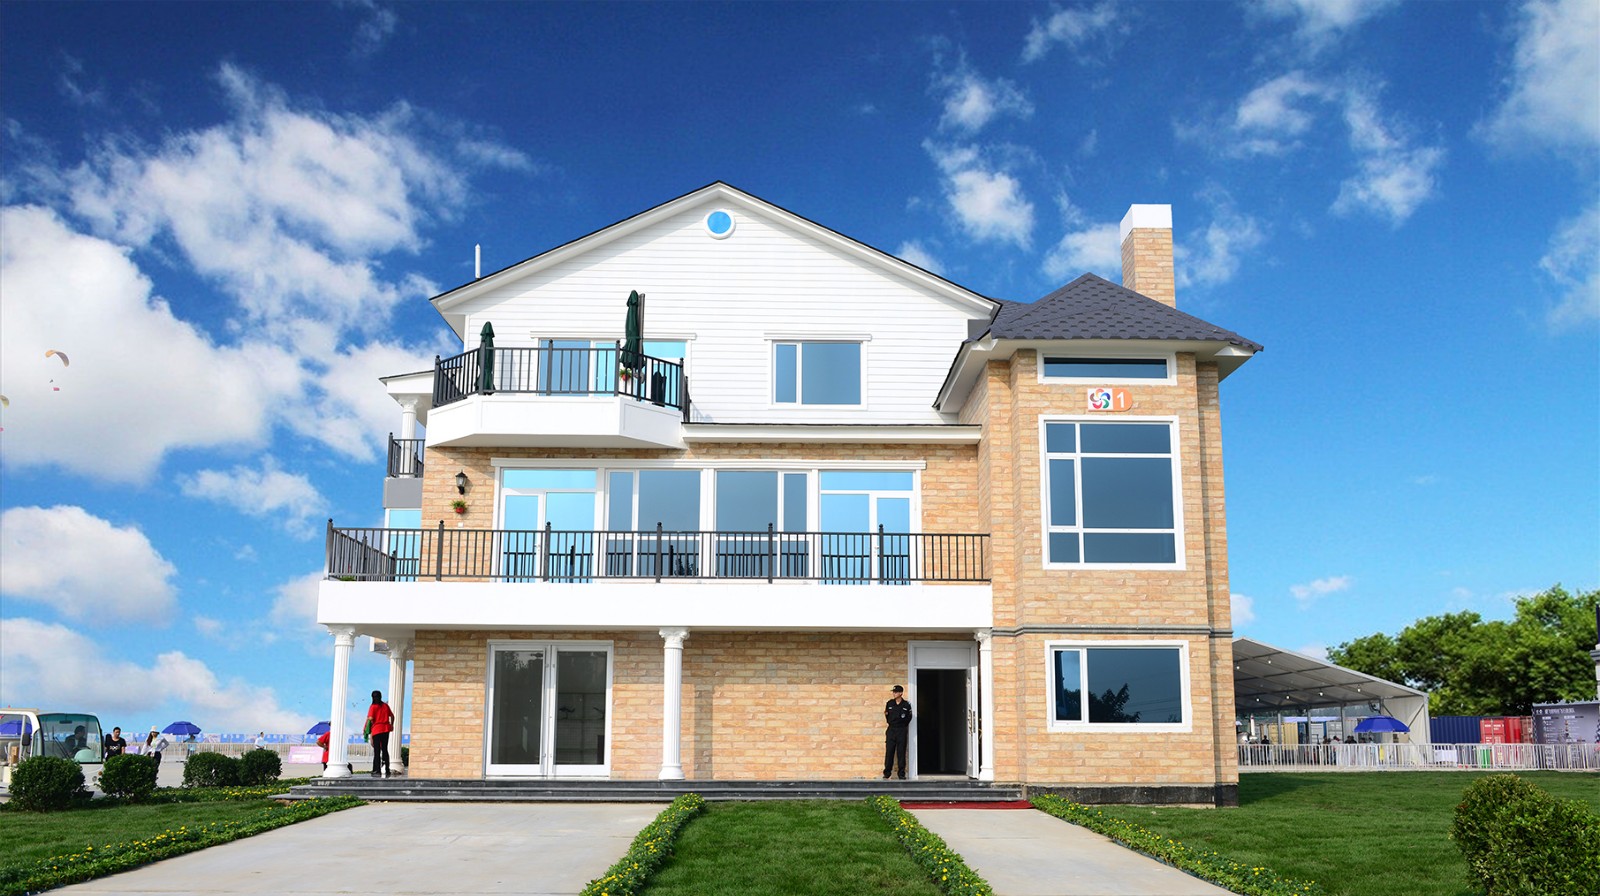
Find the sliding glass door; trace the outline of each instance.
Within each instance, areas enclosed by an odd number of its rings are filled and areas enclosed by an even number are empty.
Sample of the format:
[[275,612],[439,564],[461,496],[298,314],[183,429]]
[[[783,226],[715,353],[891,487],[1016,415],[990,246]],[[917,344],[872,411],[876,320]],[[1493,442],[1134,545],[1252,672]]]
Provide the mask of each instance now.
[[567,642],[525,643],[509,642],[490,645],[485,770],[488,776],[591,776],[608,774],[609,713],[611,677],[610,646]]

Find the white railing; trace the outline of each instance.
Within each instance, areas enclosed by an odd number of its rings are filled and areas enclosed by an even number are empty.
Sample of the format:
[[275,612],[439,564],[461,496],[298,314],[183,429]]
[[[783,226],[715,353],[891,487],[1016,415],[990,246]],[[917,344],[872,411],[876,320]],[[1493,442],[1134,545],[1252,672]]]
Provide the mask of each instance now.
[[1272,771],[1347,771],[1476,769],[1481,770],[1600,770],[1600,745],[1583,743],[1556,745],[1526,744],[1396,744],[1267,745],[1239,745],[1239,767],[1241,772]]

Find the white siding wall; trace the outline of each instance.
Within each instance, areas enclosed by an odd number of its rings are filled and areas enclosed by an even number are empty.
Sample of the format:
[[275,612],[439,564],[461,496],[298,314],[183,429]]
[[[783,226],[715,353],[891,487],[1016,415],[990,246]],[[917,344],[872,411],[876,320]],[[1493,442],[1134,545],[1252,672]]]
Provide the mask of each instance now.
[[[661,222],[475,298],[457,310],[465,313],[469,347],[474,346],[485,319],[492,322],[500,347],[536,345],[539,338],[619,339],[623,332],[629,290],[646,293],[645,334],[647,339],[689,338],[689,372],[696,422],[751,423],[953,423],[930,407],[959,345],[966,336],[966,321],[986,315],[745,209],[708,203],[684,210]],[[866,371],[861,408],[772,405],[771,339],[825,337],[869,337],[863,344]],[[703,228],[704,214],[714,207],[728,208],[738,224],[728,239],[712,239]]]

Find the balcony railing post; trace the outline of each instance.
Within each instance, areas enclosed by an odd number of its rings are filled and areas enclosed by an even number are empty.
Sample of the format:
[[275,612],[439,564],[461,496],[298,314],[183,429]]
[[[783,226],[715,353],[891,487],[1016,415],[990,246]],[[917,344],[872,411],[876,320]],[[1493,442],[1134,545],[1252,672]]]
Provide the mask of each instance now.
[[439,520],[436,550],[436,581],[442,581],[443,574],[445,525],[443,520]]
[[330,517],[327,522],[325,545],[325,578],[330,577],[334,574],[334,549],[333,551],[334,539],[333,522]]
[[768,542],[768,554],[769,562],[767,570],[767,581],[772,584],[774,577],[774,572],[777,561],[777,551],[774,530],[774,524],[770,521],[767,528]]
[[880,523],[877,532],[877,552],[876,563],[879,583],[885,583],[887,579],[887,571],[886,566],[887,556],[885,552],[885,532],[884,525]]
[[540,546],[539,563],[539,578],[543,581],[549,581],[549,558],[552,527],[548,519],[544,527],[542,542]]
[[663,529],[662,523],[658,521],[656,528],[655,553],[655,565],[656,581],[659,583],[662,577],[662,551]]

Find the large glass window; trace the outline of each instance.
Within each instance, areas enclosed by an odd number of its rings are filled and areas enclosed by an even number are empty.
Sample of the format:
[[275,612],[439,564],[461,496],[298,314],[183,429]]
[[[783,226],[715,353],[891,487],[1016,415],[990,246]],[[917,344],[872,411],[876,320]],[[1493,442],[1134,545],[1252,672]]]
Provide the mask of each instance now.
[[1139,646],[1123,647],[1053,646],[1050,651],[1052,678],[1052,723],[1104,725],[1175,725],[1185,723],[1185,696],[1187,692],[1182,648],[1177,646]]
[[906,584],[911,567],[911,520],[915,478],[910,471],[822,471],[819,484],[821,577],[828,582],[851,582],[874,581],[885,584]]
[[807,575],[809,550],[803,534],[806,528],[807,474],[769,471],[728,471],[716,472],[715,528],[717,532],[717,566],[719,575],[796,577]]
[[779,404],[828,405],[861,405],[861,344],[854,342],[780,342],[774,344],[773,401]]
[[1177,562],[1174,427],[1168,423],[1091,423],[1051,422],[1045,423],[1045,515],[1048,564],[1172,564]]

